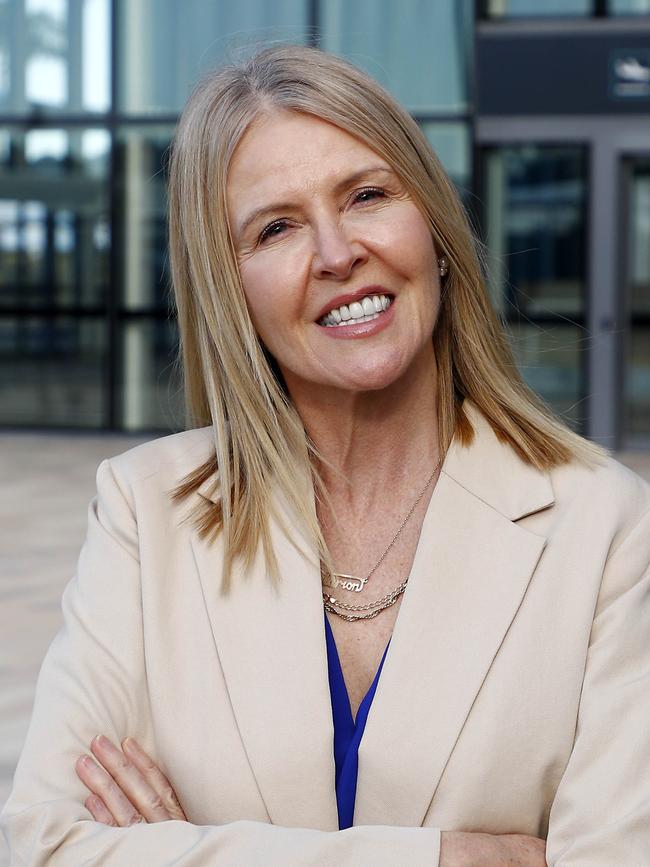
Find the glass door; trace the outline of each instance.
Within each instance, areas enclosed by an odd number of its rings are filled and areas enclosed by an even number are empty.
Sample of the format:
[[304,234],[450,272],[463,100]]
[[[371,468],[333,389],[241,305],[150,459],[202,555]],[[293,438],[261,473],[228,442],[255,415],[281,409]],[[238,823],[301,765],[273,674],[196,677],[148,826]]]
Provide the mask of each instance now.
[[518,366],[528,384],[574,429],[582,433],[586,423],[585,387],[586,356],[585,326],[587,150],[581,145],[505,144],[483,148],[481,164],[484,236],[488,246],[492,296],[510,335]]
[[623,249],[623,292],[625,333],[624,344],[622,420],[623,442],[626,447],[645,446],[650,445],[650,154],[623,158],[624,223],[626,230]]

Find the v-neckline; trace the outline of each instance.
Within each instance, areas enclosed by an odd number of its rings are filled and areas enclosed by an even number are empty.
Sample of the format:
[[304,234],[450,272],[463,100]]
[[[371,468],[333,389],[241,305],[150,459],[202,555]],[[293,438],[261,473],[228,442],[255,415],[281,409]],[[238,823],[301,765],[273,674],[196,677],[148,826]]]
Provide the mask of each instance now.
[[357,710],[356,716],[353,717],[347,686],[343,673],[335,638],[329,621],[325,613],[324,617],[326,629],[329,640],[328,644],[332,653],[332,660],[336,674],[342,685],[345,698],[345,705],[348,719],[347,721],[354,732],[361,717],[365,726],[365,721],[376,690],[381,672],[390,644],[391,638],[387,643],[374,677]]

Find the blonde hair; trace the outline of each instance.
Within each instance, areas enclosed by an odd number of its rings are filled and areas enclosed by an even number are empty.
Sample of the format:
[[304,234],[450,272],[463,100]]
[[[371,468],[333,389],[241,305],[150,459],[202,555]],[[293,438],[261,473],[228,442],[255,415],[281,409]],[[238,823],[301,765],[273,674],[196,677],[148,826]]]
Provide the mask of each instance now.
[[203,538],[224,534],[223,592],[230,589],[232,565],[239,558],[249,566],[261,543],[270,578],[278,580],[279,572],[270,537],[269,515],[273,506],[269,482],[273,479],[327,566],[332,564],[313,506],[313,493],[302,485],[296,468],[306,470],[318,498],[327,495],[317,468],[322,458],[317,452],[255,332],[246,305],[227,217],[226,190],[228,166],[238,144],[256,117],[277,109],[298,111],[329,121],[364,142],[391,165],[428,221],[435,247],[450,261],[433,338],[438,372],[438,424],[441,453],[445,452],[455,434],[461,445],[469,445],[475,435],[461,402],[467,397],[482,411],[500,441],[508,443],[524,461],[543,471],[574,459],[596,463],[607,453],[568,429],[526,384],[518,373],[506,334],[489,299],[482,274],[480,253],[456,191],[416,122],[379,84],[346,61],[313,47],[281,44],[264,49],[244,62],[234,63],[208,75],[195,88],[181,116],[172,149],[169,191],[169,224],[171,268],[180,339],[188,427],[214,425],[215,453],[173,489],[173,500],[184,500],[218,469],[219,503],[203,501],[189,514]]

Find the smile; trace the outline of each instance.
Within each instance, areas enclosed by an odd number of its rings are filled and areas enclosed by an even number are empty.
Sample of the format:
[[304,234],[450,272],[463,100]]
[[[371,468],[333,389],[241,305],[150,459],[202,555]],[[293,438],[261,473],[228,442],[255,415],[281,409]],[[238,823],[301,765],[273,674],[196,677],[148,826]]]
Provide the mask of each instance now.
[[390,307],[392,300],[388,295],[372,295],[351,303],[350,305],[344,305],[333,309],[318,321],[319,325],[327,327],[336,327],[367,322],[377,318]]

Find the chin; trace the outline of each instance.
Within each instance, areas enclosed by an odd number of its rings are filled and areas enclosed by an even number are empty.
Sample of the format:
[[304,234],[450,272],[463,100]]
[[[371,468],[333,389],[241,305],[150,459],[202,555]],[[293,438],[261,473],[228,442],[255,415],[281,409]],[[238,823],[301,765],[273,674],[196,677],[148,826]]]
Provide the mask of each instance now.
[[362,370],[355,371],[353,376],[346,376],[339,386],[346,390],[362,392],[379,391],[389,388],[397,383],[405,372],[402,364],[388,363]]

